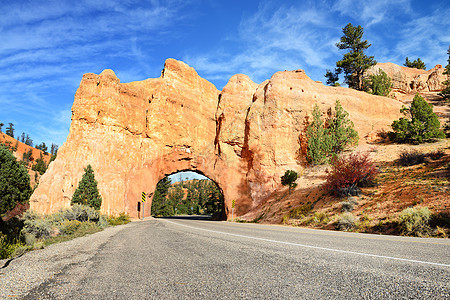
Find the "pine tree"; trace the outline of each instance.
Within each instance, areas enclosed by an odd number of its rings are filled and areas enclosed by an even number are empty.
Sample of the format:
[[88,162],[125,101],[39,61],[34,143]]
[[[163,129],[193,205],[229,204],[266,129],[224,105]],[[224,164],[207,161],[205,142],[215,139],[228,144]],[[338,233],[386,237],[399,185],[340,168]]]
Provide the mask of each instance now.
[[14,134],[15,128],[14,130],[14,125],[13,123],[9,123],[9,125],[6,129],[5,133],[10,136],[14,138]]
[[368,56],[363,52],[371,46],[367,40],[361,41],[364,32],[363,28],[359,25],[355,27],[349,22],[343,29],[344,34],[336,45],[340,50],[350,49],[348,53],[344,54],[343,59],[337,62],[336,65],[338,72],[344,71],[345,77],[345,81],[349,87],[359,90],[363,90],[363,77],[366,70],[377,63],[376,62],[373,56]]
[[407,56],[404,65],[405,66],[411,68],[421,69],[426,70],[426,66],[424,62],[419,58],[413,61],[409,61],[409,60]]
[[40,158],[36,159],[36,165],[35,163],[32,167],[32,170],[39,172],[41,175],[44,174],[47,169],[47,165],[44,160],[43,157],[42,152],[40,155]]
[[97,182],[95,179],[94,172],[90,164],[83,170],[85,171],[79,184],[73,195],[71,205],[77,203],[87,205],[99,210],[102,202],[102,198],[98,190],[97,186]]
[[19,163],[7,147],[0,145],[0,217],[8,211],[13,209],[18,203],[26,203],[31,195],[30,179],[27,171],[23,165]]
[[428,103],[418,94],[416,94],[410,107],[403,106],[401,112],[405,114],[406,118],[401,118],[393,122],[391,126],[393,131],[388,133],[389,137],[392,141],[403,143],[408,142],[417,143],[421,143],[433,140],[434,139],[445,138],[444,132],[440,130],[440,123],[438,117],[433,111],[432,105]]
[[2,132],[2,128],[4,125],[5,124],[0,122],[0,132]]
[[297,186],[297,183],[295,183],[298,177],[298,173],[292,170],[286,170],[285,174],[281,177],[281,182],[283,186],[289,186],[289,195],[293,189]]

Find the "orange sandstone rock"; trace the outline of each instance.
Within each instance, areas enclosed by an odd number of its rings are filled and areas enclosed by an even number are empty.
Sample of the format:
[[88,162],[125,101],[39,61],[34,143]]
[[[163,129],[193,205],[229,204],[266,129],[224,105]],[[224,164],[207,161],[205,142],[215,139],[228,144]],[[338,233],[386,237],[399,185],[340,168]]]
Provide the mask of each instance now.
[[[394,119],[400,118],[401,103],[390,98],[375,96],[342,87],[329,87],[310,79],[302,70],[279,72],[259,85],[253,82],[245,75],[234,75],[220,93],[212,84],[198,76],[195,70],[184,63],[173,59],[167,59],[160,78],[122,84],[112,70],[105,70],[100,75],[85,74],[76,93],[72,111],[72,123],[67,141],[59,150],[57,159],[51,163],[31,198],[30,204],[32,209],[45,213],[50,213],[69,206],[73,194],[87,164],[92,164],[103,200],[101,212],[112,215],[125,211],[134,217],[138,217],[137,204],[143,191],[151,194],[159,181],[165,176],[179,171],[190,170],[202,173],[217,183],[223,192],[227,215],[231,215],[231,200],[236,200],[236,215],[243,215],[269,198],[271,194],[281,188],[280,177],[287,169],[300,170],[304,167],[303,149],[300,140],[313,107],[316,102],[324,113],[339,100],[352,119],[363,143],[378,130],[387,129]],[[147,201],[145,214],[149,216],[151,203]]]

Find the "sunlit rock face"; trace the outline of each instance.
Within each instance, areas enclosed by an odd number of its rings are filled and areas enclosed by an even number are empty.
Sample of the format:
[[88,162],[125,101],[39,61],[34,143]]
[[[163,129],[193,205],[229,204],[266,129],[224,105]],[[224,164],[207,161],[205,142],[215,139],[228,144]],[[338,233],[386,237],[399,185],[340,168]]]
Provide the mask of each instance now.
[[391,63],[378,63],[369,69],[366,73],[367,76],[377,74],[379,69],[383,70],[391,79],[394,93],[407,94],[413,94],[423,92],[436,92],[441,91],[446,87],[441,83],[447,79],[446,74],[443,74],[445,70],[441,65],[437,65],[433,68],[429,70],[425,70],[401,66]]
[[[314,105],[318,104],[324,114],[338,99],[348,112],[359,133],[361,143],[371,141],[379,129],[386,129],[399,115],[400,103],[393,99],[371,95],[342,87],[329,87],[310,79],[302,70],[278,72],[261,84],[256,84],[244,75],[234,75],[221,92],[197,74],[195,70],[184,63],[173,59],[167,59],[161,77],[137,82],[121,83],[112,70],[105,70],[99,75],[89,73],[84,75],[77,91],[72,109],[72,121],[68,138],[42,178],[30,201],[31,209],[44,213],[50,213],[69,206],[73,194],[88,164],[93,167],[103,201],[101,211],[109,215],[127,212],[133,217],[138,217],[137,204],[143,191],[152,194],[158,181],[166,175],[185,170],[200,172],[218,184],[224,195],[226,212],[230,217],[232,200],[236,201],[235,215],[242,216],[268,199],[273,192],[281,188],[280,177],[288,169],[300,171],[304,166],[305,141],[304,132]],[[150,215],[151,199],[146,202],[145,214]]]

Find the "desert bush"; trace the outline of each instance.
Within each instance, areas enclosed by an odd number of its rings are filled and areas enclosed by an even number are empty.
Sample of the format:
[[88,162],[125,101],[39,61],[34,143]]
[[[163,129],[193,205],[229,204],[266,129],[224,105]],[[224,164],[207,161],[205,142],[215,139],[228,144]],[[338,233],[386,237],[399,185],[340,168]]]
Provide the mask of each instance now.
[[100,213],[94,208],[87,205],[78,204],[74,204],[74,205],[67,209],[63,211],[62,212],[62,218],[68,220],[77,220],[81,222],[90,221],[97,222],[100,218]]
[[335,227],[337,230],[344,231],[350,231],[356,228],[357,226],[356,227],[357,218],[353,215],[350,213],[346,212],[339,216],[339,217],[336,223],[335,222]]
[[431,152],[427,155],[430,159],[435,160],[437,160],[441,158],[445,155],[445,152],[441,149],[437,149],[439,150],[436,150],[432,152]]
[[107,220],[110,225],[119,225],[126,224],[130,222],[130,217],[128,214],[124,213],[121,213],[117,216],[113,216],[108,218]]
[[400,154],[398,161],[399,165],[404,166],[410,166],[420,164],[424,162],[425,160],[426,155],[416,150],[410,151],[405,150],[401,153]]
[[313,209],[313,207],[312,203],[309,202],[301,206],[291,209],[290,214],[289,212],[289,217],[295,219],[301,219]]
[[23,234],[30,234],[37,238],[37,239],[42,238],[49,237],[53,230],[52,222],[48,219],[32,211],[26,212],[23,217],[24,221],[24,227],[22,230]]
[[432,214],[430,210],[426,207],[419,208],[407,208],[402,211],[399,215],[397,221],[398,226],[402,234],[406,235],[419,236],[427,236],[430,234],[431,230],[429,223]]
[[0,259],[6,259],[12,257],[16,253],[18,249],[25,247],[20,241],[16,240],[12,240],[6,235],[1,232],[0,233]]
[[344,212],[349,212],[353,211],[354,207],[357,203],[356,199],[353,197],[348,197],[350,198],[346,201],[343,201],[341,204],[341,211]]
[[61,234],[70,235],[74,234],[80,226],[83,223],[77,220],[65,220],[60,224],[59,229]]
[[331,170],[327,170],[327,174],[325,188],[333,194],[339,196],[354,196],[358,194],[360,190],[360,187],[366,186],[373,181],[379,172],[374,163],[370,160],[368,152],[363,153],[355,152],[346,157],[344,156],[333,158],[331,162]]

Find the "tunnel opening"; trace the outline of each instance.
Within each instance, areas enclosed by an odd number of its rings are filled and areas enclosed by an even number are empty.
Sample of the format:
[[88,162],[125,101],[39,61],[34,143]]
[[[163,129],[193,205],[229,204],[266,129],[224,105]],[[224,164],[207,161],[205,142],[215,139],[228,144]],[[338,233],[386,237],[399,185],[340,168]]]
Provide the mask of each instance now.
[[151,215],[154,217],[201,217],[202,219],[219,220],[226,220],[226,215],[224,205],[224,198],[222,190],[216,182],[207,177],[202,173],[198,171],[184,170],[167,175],[157,183],[153,196],[151,207]]

